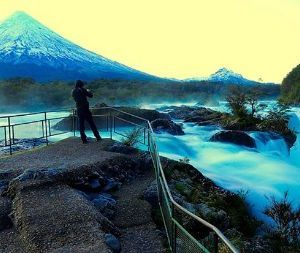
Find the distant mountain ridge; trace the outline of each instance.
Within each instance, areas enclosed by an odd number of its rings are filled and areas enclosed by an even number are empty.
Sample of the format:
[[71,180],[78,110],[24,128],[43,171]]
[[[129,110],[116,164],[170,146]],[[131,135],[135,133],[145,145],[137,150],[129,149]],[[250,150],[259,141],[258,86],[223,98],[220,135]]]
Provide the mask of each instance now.
[[0,24],[0,78],[7,78],[19,76],[24,77],[30,77],[40,81],[85,79],[88,80],[99,78],[117,78],[145,80],[159,78],[134,69],[87,50],[73,43],[54,32],[30,16],[23,12],[16,12],[6,20]]
[[239,85],[243,85],[248,86],[248,85],[269,84],[276,84],[274,83],[264,83],[251,80],[247,79],[240,74],[236,73],[231,70],[224,67],[218,70],[214,73],[212,74],[208,77],[198,77],[185,79],[184,81],[190,82],[195,81],[205,81],[221,83],[228,84]]

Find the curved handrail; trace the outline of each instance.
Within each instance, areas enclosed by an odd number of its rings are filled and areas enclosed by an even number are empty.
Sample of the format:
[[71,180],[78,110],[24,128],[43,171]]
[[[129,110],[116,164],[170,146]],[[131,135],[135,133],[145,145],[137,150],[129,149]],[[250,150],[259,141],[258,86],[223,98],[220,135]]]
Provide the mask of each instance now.
[[156,160],[158,161],[159,169],[166,191],[171,202],[179,209],[189,216],[190,216],[205,226],[209,228],[215,232],[227,246],[231,251],[235,253],[239,253],[239,252],[236,248],[223,234],[218,228],[201,218],[186,209],[175,201],[172,195],[169,187],[163,170],[162,167],[159,155],[158,156],[159,152],[156,143],[154,132],[151,124],[149,120],[118,109],[111,107],[101,107],[104,109],[108,109],[108,108],[118,112],[126,114],[133,117],[137,118],[146,122],[148,126],[148,130],[151,135],[155,149]]

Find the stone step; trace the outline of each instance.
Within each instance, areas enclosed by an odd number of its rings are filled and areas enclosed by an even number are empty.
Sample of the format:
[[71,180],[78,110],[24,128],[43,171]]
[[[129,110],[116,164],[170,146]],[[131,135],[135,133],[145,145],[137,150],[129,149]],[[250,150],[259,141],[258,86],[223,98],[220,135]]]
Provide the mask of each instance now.
[[84,253],[89,252],[102,253],[111,252],[107,247],[104,240],[104,233],[99,222],[99,213],[91,203],[75,190],[65,185],[51,185],[49,186],[43,185],[34,189],[24,188],[16,194],[13,203],[14,216],[16,228],[20,234],[20,237],[27,252],[51,252],[56,253],[61,252]]

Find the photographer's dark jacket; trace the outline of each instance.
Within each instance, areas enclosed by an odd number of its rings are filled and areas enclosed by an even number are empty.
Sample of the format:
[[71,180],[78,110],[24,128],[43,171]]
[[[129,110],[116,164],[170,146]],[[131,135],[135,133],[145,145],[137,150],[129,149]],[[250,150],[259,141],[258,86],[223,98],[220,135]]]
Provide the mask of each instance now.
[[78,110],[89,110],[89,103],[87,99],[87,97],[93,97],[93,94],[85,89],[86,88],[82,88],[76,87],[78,88],[73,89],[72,93],[72,97],[73,97],[76,103],[76,106]]

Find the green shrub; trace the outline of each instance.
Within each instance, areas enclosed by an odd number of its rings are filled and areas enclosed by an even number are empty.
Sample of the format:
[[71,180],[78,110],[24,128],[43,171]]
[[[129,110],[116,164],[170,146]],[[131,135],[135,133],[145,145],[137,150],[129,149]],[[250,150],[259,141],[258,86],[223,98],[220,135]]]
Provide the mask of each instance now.
[[124,145],[132,147],[136,146],[139,141],[140,138],[142,134],[142,129],[140,128],[135,128],[128,132],[127,131],[126,137],[124,137],[121,141]]
[[271,241],[274,252],[299,252],[300,246],[300,208],[293,208],[292,204],[288,197],[288,192],[285,192],[282,199],[276,200],[274,196],[268,198],[270,202],[269,206],[264,210],[264,214],[271,218],[274,222],[273,226],[267,228],[267,236]]

